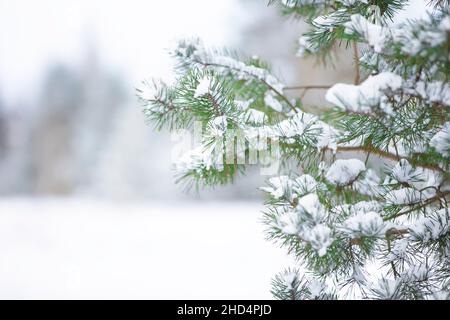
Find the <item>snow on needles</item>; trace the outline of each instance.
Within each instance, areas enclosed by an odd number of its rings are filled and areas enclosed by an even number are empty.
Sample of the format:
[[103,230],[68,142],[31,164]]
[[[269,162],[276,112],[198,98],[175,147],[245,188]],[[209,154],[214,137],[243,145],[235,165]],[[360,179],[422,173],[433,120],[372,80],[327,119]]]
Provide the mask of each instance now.
[[204,76],[200,81],[195,91],[194,96],[196,98],[198,98],[206,94],[208,94],[211,87],[211,81],[212,79],[208,76]]
[[358,159],[338,159],[331,165],[326,174],[326,179],[331,183],[338,186],[345,186],[350,184],[357,179],[362,172],[366,170],[365,163]]
[[368,79],[359,85],[355,85],[338,83],[329,89],[326,94],[326,100],[334,105],[346,110],[357,112],[371,112],[374,107],[378,106],[387,113],[392,113],[386,94],[390,95],[401,89],[403,81],[401,77],[390,72],[383,72],[374,76],[369,76]]

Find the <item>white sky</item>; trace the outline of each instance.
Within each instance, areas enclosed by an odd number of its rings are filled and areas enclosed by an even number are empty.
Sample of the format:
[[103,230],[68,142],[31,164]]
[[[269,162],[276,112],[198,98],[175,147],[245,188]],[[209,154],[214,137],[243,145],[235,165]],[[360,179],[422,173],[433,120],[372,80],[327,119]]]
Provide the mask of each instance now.
[[0,98],[6,98],[8,102],[19,102],[23,99],[28,102],[34,98],[36,83],[42,78],[42,72],[48,64],[62,61],[75,64],[83,57],[83,50],[87,39],[93,40],[100,50],[102,62],[112,66],[112,70],[120,71],[130,76],[132,82],[149,77],[170,77],[170,60],[164,50],[173,38],[184,36],[199,36],[209,43],[216,45],[223,45],[232,39],[233,31],[230,27],[236,25],[236,12],[239,12],[238,0],[177,0],[165,1],[143,0],[84,0],[72,1],[50,0],[31,1],[27,0],[0,0]]

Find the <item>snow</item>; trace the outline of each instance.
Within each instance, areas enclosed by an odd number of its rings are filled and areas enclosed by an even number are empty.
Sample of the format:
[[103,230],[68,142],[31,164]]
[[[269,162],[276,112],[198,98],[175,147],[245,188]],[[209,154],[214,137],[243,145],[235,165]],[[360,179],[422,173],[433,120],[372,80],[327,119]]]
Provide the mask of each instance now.
[[261,187],[260,190],[270,193],[275,199],[278,199],[290,193],[292,185],[292,182],[288,176],[283,175],[283,176],[274,177],[270,178],[268,182],[271,187]]
[[367,213],[371,211],[377,211],[381,210],[382,207],[380,203],[376,201],[361,201],[354,204],[342,204],[337,206],[332,209],[332,211],[336,213],[336,215],[341,215],[342,213],[346,213],[349,215],[356,215],[360,213]]
[[289,138],[303,135],[306,129],[311,126],[317,121],[317,117],[310,114],[299,112],[290,118],[282,121],[275,125],[273,129],[276,136],[281,137]]
[[301,229],[301,225],[300,216],[297,210],[286,210],[281,214],[277,216],[277,221],[276,221],[278,226],[281,230],[284,233],[288,235],[295,235],[299,233]]
[[307,212],[308,216],[310,216],[310,220],[314,222],[314,223],[318,223],[322,222],[326,215],[326,212],[324,207],[320,202],[318,197],[316,193],[311,193],[309,194],[304,196],[299,199],[297,208],[300,210],[303,210]]
[[373,285],[374,289],[378,294],[378,298],[384,300],[397,299],[400,297],[399,292],[400,280],[393,280],[384,278],[380,278],[377,283]]
[[381,179],[373,169],[367,169],[365,172],[363,177],[354,182],[353,187],[353,189],[357,191],[358,193],[367,195],[372,196],[377,196],[381,194],[382,192],[382,188],[380,187],[380,183]]
[[26,198],[8,199],[2,198],[0,204],[0,298],[5,299],[271,299],[270,282],[275,275],[293,262],[283,251],[264,239],[263,225],[260,221],[263,207],[260,203],[232,202],[114,203],[84,199],[39,199]]
[[359,212],[355,215],[350,217],[344,221],[343,225],[339,228],[345,233],[353,237],[365,236],[370,237],[384,237],[388,227],[384,222],[382,218],[379,213],[371,211],[366,213],[364,212]]
[[175,161],[174,165],[174,169],[180,174],[186,174],[192,172],[200,173],[204,170],[208,170],[215,169],[221,171],[224,169],[223,163],[222,156],[219,152],[215,152],[214,145],[208,146],[200,145],[188,151]]
[[422,199],[422,194],[417,190],[413,188],[402,188],[397,190],[393,190],[389,192],[386,196],[386,202],[389,204],[398,205],[411,204],[415,204],[421,201]]
[[359,85],[355,85],[338,83],[329,89],[326,94],[326,100],[336,106],[346,110],[357,112],[363,112],[367,113],[371,112],[374,107],[378,106],[388,114],[393,113],[385,98],[386,94],[391,95],[402,88],[403,81],[401,77],[390,72],[382,72],[377,75],[369,76],[364,82]]
[[436,240],[443,235],[450,231],[450,213],[448,207],[443,209],[439,210],[426,217],[422,216],[413,222],[410,227],[412,237],[426,242],[430,240]]
[[223,137],[227,129],[228,122],[226,116],[218,116],[211,120],[208,127],[209,127],[209,133],[216,137]]
[[250,100],[243,101],[239,100],[235,100],[236,105],[238,108],[239,109],[243,111],[247,110],[249,107],[254,101],[253,99],[248,99]]
[[363,3],[367,4],[368,2],[368,0],[339,0],[339,2],[348,7],[361,3]]
[[308,36],[301,36],[298,41],[298,47],[296,55],[298,57],[304,57],[306,53],[312,51],[313,49],[313,47]]
[[358,159],[338,159],[331,165],[326,174],[326,179],[331,183],[338,186],[343,186],[347,185],[353,181],[366,169],[364,162]]
[[351,20],[345,24],[345,33],[349,34],[358,33],[362,35],[369,45],[373,48],[375,52],[379,53],[383,51],[386,44],[392,35],[391,34],[390,29],[381,27],[381,26],[370,23],[367,19],[362,16],[358,14],[351,15]]
[[211,83],[212,79],[211,80],[210,76],[206,76],[202,78],[197,86],[196,91],[195,89],[194,97],[197,98],[209,93],[209,91],[211,87]]
[[444,156],[448,157],[449,155],[450,157],[450,122],[446,122],[440,131],[439,131],[434,135],[430,141],[430,146],[432,146],[438,152]]
[[432,82],[416,81],[411,81],[407,90],[410,94],[417,95],[430,102],[431,103],[437,103],[442,104],[446,106],[450,106],[450,86],[448,83],[437,81]]
[[319,256],[323,256],[326,254],[328,247],[332,244],[333,240],[331,236],[332,232],[330,228],[322,224],[318,224],[311,229],[307,234],[306,240],[308,240],[313,248],[317,251]]
[[264,100],[265,104],[269,107],[278,112],[282,112],[283,108],[282,104],[276,99],[268,92],[265,95]]
[[181,58],[185,61],[190,61],[194,64],[209,65],[208,67],[227,74],[231,72],[241,80],[252,80],[256,78],[265,83],[279,93],[283,92],[284,84],[271,74],[268,70],[250,65],[226,55],[222,55],[218,52],[214,50],[212,51],[207,49],[199,39],[184,39],[177,42],[175,46],[171,51],[173,55]]
[[315,192],[318,186],[318,182],[311,176],[307,174],[304,174],[294,179],[294,182],[293,189],[297,194],[302,195],[306,195],[304,194]]
[[412,181],[417,181],[420,177],[420,172],[412,167],[406,159],[401,159],[394,167],[392,170],[392,175],[398,182],[403,183],[409,183]]
[[245,123],[251,123],[261,125],[267,122],[267,117],[265,113],[261,111],[255,109],[249,108],[244,115],[244,119]]

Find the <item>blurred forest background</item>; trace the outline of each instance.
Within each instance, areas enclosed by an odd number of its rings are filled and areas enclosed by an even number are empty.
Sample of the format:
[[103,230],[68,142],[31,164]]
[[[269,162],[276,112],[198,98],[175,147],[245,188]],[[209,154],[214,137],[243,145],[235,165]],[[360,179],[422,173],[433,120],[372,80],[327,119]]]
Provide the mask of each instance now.
[[[312,84],[326,84],[352,80],[351,55],[339,53],[339,63],[332,73],[317,65],[317,61],[300,59],[295,56],[298,37],[305,26],[301,21],[289,20],[280,16],[275,7],[268,7],[265,0],[215,1],[194,17],[196,7],[204,7],[206,2],[194,1],[188,15],[183,14],[183,7],[174,10],[162,2],[144,1],[132,1],[118,5],[103,1],[82,2],[70,5],[48,0],[34,4],[28,1],[2,1],[0,7],[0,196],[30,195],[37,196],[84,196],[126,200],[144,200],[176,198],[180,199],[223,198],[254,198],[260,196],[256,189],[268,177],[260,176],[257,168],[250,169],[249,178],[238,180],[235,185],[195,194],[186,194],[181,187],[175,185],[170,160],[172,143],[168,132],[158,133],[146,124],[134,92],[142,80],[152,77],[171,79],[170,61],[165,50],[172,39],[184,36],[200,36],[208,44],[234,48],[247,55],[257,55],[271,62],[276,73],[289,85]],[[309,91],[304,102],[312,108],[324,106],[323,91]]]

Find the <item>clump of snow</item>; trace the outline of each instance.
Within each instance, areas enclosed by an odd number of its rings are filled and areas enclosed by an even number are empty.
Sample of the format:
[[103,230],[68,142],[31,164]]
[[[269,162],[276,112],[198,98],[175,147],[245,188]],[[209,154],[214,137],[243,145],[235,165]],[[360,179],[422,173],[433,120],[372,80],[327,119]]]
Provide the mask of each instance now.
[[317,141],[316,146],[318,150],[329,149],[333,151],[333,153],[335,153],[337,149],[337,145],[338,131],[322,121],[318,121],[313,127],[312,125],[312,129],[318,128],[320,130],[320,134],[317,135]]
[[270,186],[271,187],[261,187],[260,190],[270,193],[275,199],[278,199],[290,193],[292,185],[292,182],[289,177],[284,175],[285,176],[274,177],[270,178],[268,182]]
[[334,162],[330,167],[327,172],[325,178],[331,183],[338,186],[343,186],[347,185],[356,180],[359,175],[366,169],[364,162],[358,159],[339,159]]
[[380,53],[384,50],[386,44],[392,36],[390,29],[379,26],[371,23],[365,18],[359,14],[351,15],[351,20],[345,24],[345,33],[350,34],[357,33],[362,35],[369,45],[373,48],[375,52]]
[[330,31],[334,29],[335,27],[343,22],[343,19],[347,19],[347,17],[346,10],[341,9],[336,11],[335,11],[328,14],[316,17],[312,22],[313,25],[318,28],[325,29],[329,30]]
[[411,236],[416,239],[426,242],[432,240],[436,240],[442,236],[450,232],[450,212],[448,208],[444,208],[437,211],[426,217],[422,216],[417,219],[410,227],[411,232]]
[[378,280],[378,282],[373,285],[373,292],[376,294],[377,298],[384,300],[392,300],[399,299],[401,296],[399,291],[401,283],[401,279],[393,280],[385,278],[383,278]]
[[304,174],[294,179],[293,189],[297,194],[302,195],[315,192],[316,191],[318,186],[318,182],[311,176],[307,174]]
[[403,278],[403,280],[416,282],[414,281],[422,281],[426,280],[429,276],[430,275],[430,271],[426,263],[419,263],[421,264],[416,264],[411,266],[408,270],[402,274]]
[[254,101],[253,99],[248,99],[250,100],[243,101],[239,100],[235,100],[236,105],[238,108],[239,109],[243,111],[247,110],[249,107]]
[[288,235],[294,235],[299,233],[301,229],[301,219],[299,214],[298,211],[294,210],[287,210],[281,214],[277,216],[277,224],[279,228],[280,228],[282,232]]
[[265,104],[269,107],[278,112],[282,112],[283,108],[282,104],[276,99],[273,96],[273,95],[268,92],[265,95],[264,100]]
[[288,119],[282,121],[275,125],[275,130],[276,134],[280,137],[286,137],[288,138],[296,136],[302,135],[306,129],[312,125],[317,119],[316,117],[310,114],[298,112],[292,117]]
[[209,132],[212,136],[217,137],[223,137],[227,129],[227,124],[228,124],[226,116],[218,116],[211,120],[208,126]]
[[417,95],[426,100],[432,103],[438,103],[442,104],[446,106],[450,106],[450,85],[447,83],[439,81],[426,82],[422,81],[409,81],[405,91],[413,95]]
[[359,213],[367,213],[373,211],[377,212],[377,211],[381,210],[382,206],[379,202],[372,200],[374,201],[361,201],[354,204],[342,204],[338,205],[332,209],[333,212],[339,215],[343,213],[347,213],[349,215],[355,215]]
[[313,44],[308,36],[301,36],[298,41],[298,47],[296,55],[298,57],[304,57],[306,53],[312,52],[314,51],[314,47]]
[[376,196],[382,193],[382,190],[380,186],[380,178],[374,170],[370,169],[367,169],[364,174],[363,177],[354,182],[353,187],[353,189],[357,191],[358,193],[367,195],[372,196]]
[[409,239],[407,238],[404,238],[394,241],[391,250],[387,256],[387,261],[401,260],[405,258],[407,253]]
[[319,223],[323,221],[326,216],[326,211],[324,207],[320,202],[318,197],[316,193],[311,193],[302,197],[298,200],[298,204],[297,208],[304,213],[308,215],[309,220],[315,223]]
[[355,215],[350,217],[346,219],[340,228],[344,233],[348,234],[353,237],[365,236],[368,237],[384,237],[388,228],[388,224],[385,223],[379,213],[371,211],[366,213],[364,212],[360,212]]
[[211,87],[211,82],[212,80],[210,76],[204,76],[200,81],[195,91],[194,96],[196,98],[200,97],[206,94],[208,94]]
[[298,276],[297,272],[293,271],[291,271],[283,273],[282,278],[287,290],[293,290],[295,287],[295,285],[298,280]]
[[401,89],[403,81],[401,77],[390,72],[383,72],[374,76],[369,76],[368,79],[359,85],[355,85],[338,83],[329,89],[326,94],[326,100],[334,105],[343,109],[355,112],[371,112],[374,107],[378,106],[387,113],[393,113],[386,98],[386,94],[391,95],[400,89]]
[[183,62],[189,62],[195,65],[207,66],[214,69],[228,74],[231,73],[241,80],[250,80],[257,79],[265,83],[278,92],[282,92],[285,85],[272,75],[268,70],[244,63],[229,56],[223,55],[215,51],[208,50],[199,39],[183,39],[176,44],[175,48],[171,50],[173,55],[183,60]]
[[312,248],[316,250],[319,256],[324,256],[326,253],[328,248],[333,242],[332,234],[332,230],[327,226],[322,224],[318,224],[311,229],[307,234],[306,240],[311,244]]
[[391,172],[394,179],[401,183],[409,183],[413,181],[416,181],[420,179],[421,172],[412,167],[409,162],[405,159],[401,159],[394,167]]
[[247,123],[251,123],[260,125],[265,123],[267,120],[267,115],[263,112],[255,109],[249,108],[244,114],[244,122]]
[[430,146],[432,146],[438,152],[444,156],[448,157],[449,155],[450,157],[450,122],[446,122],[440,131],[439,131],[434,135],[430,141]]
[[413,188],[402,188],[397,190],[393,190],[386,194],[386,202],[389,204],[398,205],[411,204],[415,204],[421,201],[422,199],[422,194],[417,190]]
[[205,146],[201,145],[183,154],[174,164],[175,170],[181,174],[186,174],[192,172],[200,173],[204,170],[208,170],[214,169],[220,171],[224,169],[222,158],[222,154],[219,153],[215,154],[214,150]]
[[361,3],[363,3],[367,4],[368,2],[368,0],[339,0],[339,2],[348,7]]

